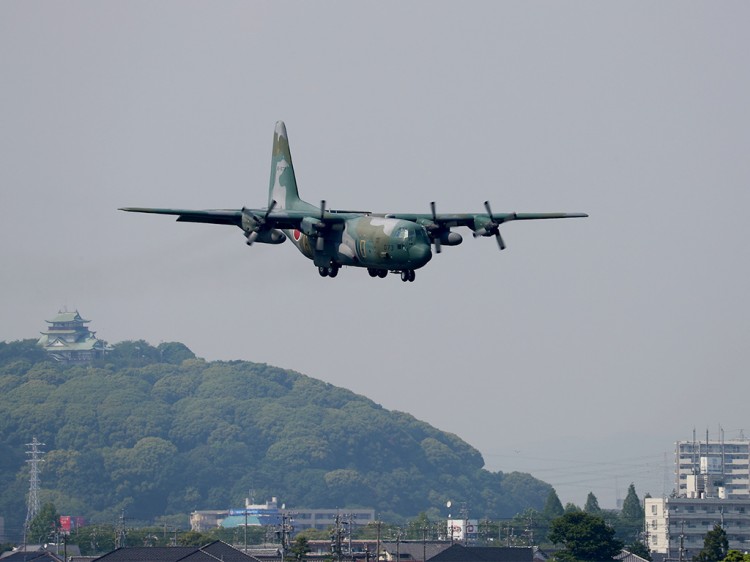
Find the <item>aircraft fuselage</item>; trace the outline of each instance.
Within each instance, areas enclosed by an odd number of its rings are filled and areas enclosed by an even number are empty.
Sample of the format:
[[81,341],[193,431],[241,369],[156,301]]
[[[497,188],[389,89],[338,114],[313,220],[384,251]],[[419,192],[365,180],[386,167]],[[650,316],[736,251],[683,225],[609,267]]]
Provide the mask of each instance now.
[[432,255],[429,236],[422,226],[414,222],[393,218],[370,216],[354,216],[335,226],[324,237],[310,236],[297,229],[284,231],[287,236],[303,255],[314,261],[318,267],[349,266],[365,267],[372,270],[395,271],[412,271],[422,267],[430,261]]

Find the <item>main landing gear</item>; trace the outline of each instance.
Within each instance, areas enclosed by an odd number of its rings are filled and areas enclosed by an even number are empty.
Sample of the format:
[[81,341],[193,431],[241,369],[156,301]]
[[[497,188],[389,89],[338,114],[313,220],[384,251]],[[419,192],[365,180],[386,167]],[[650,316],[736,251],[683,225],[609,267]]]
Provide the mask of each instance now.
[[405,270],[401,271],[401,280],[404,282],[412,282],[416,279],[415,278],[416,275],[414,270]]
[[[340,268],[340,266],[335,264],[328,266],[319,266],[318,269],[320,277],[329,277],[333,278],[337,276]],[[404,282],[414,282],[416,274],[414,270],[403,270],[399,271],[397,270],[392,273],[400,273],[401,280]],[[368,268],[368,272],[371,277],[376,278],[374,277],[384,278],[388,275],[389,271],[386,269]]]
[[[393,273],[400,273],[401,279],[404,282],[414,282],[416,274],[414,270],[402,270],[400,271],[393,271]],[[368,268],[368,272],[371,277],[376,278],[374,277],[385,278],[387,275],[389,270],[373,268]]]
[[335,265],[329,266],[321,266],[317,269],[319,269],[319,273],[321,277],[328,277],[335,278],[338,274],[339,266]]

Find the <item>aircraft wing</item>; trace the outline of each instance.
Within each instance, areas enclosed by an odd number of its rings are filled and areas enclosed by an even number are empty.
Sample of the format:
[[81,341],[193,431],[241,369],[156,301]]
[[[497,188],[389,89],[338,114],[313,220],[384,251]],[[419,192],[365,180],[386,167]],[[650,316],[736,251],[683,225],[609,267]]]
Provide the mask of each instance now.
[[[494,236],[500,249],[503,250],[506,246],[499,229],[500,225],[508,221],[571,218],[581,218],[589,216],[583,213],[493,213],[488,200],[484,204],[487,214],[475,214],[471,213],[457,214],[436,213],[435,202],[431,203],[431,214],[397,214],[385,215],[390,217],[412,221],[422,225],[427,231],[431,239],[435,244],[438,254],[442,243],[453,245],[460,243],[461,237],[450,231],[451,228],[462,226],[471,229],[475,237],[481,236],[485,237]],[[456,239],[450,240],[453,235]]]
[[187,222],[232,225],[242,228],[243,224],[243,215],[257,221],[261,218],[265,229],[299,229],[303,219],[307,217],[314,217],[326,224],[330,225],[343,222],[347,217],[325,212],[321,220],[315,213],[304,211],[297,211],[287,210],[277,211],[265,209],[237,209],[195,210],[160,208],[125,207],[118,210],[130,212],[171,215],[177,216],[177,222]]
[[477,230],[490,222],[502,223],[517,220],[530,220],[572,218],[584,218],[589,216],[585,213],[559,213],[552,212],[548,213],[495,213],[491,214],[477,213],[463,213],[455,214],[437,213],[433,214],[423,213],[412,214],[404,213],[392,213],[384,216],[421,223],[433,223],[446,228],[462,226]]
[[177,215],[177,222],[193,222],[215,224],[223,224],[241,226],[241,210],[195,210],[156,208],[124,207],[119,209],[120,211],[172,215]]

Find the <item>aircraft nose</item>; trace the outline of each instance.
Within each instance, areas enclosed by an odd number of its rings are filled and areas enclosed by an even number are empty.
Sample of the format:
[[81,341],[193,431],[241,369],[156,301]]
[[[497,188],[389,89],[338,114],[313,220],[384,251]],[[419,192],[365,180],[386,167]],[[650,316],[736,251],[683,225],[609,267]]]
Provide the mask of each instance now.
[[409,250],[409,259],[415,268],[421,267],[430,261],[432,254],[429,244],[423,243],[415,243]]

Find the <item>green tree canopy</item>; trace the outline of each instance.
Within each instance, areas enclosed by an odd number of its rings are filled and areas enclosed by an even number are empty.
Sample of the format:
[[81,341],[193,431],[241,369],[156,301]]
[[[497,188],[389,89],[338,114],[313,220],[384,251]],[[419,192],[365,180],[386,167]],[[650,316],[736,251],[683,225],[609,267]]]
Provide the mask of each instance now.
[[647,546],[641,541],[635,541],[624,548],[629,552],[649,561],[653,560],[651,554]]
[[290,548],[290,552],[295,559],[299,561],[303,559],[307,553],[311,550],[308,539],[304,536],[297,536],[293,542]]
[[738,550],[729,550],[726,556],[722,562],[750,562],[750,553],[744,553]]
[[565,511],[561,502],[555,490],[551,489],[548,495],[542,512],[545,517],[551,520],[562,515]]
[[210,542],[208,536],[196,531],[191,530],[180,534],[178,540],[179,546],[195,546],[199,547],[204,545]]
[[59,525],[59,520],[60,516],[53,503],[49,502],[43,505],[37,515],[33,518],[29,524],[28,535],[28,542],[32,544],[39,544],[47,542],[51,542],[50,540],[54,535]]
[[622,506],[621,517],[624,519],[633,521],[642,522],[644,518],[644,511],[640,501],[636,493],[633,482],[629,486],[627,494]]
[[598,498],[592,493],[594,492],[589,492],[583,510],[587,513],[595,515],[599,515],[602,511],[598,503]]
[[[298,373],[247,361],[202,361],[181,344],[167,343],[154,347],[143,341],[122,342],[103,358],[85,366],[53,362],[29,343],[0,345],[0,485],[0,513],[5,514],[7,529],[22,529],[24,512],[23,499],[29,478],[24,445],[33,435],[46,444],[42,497],[53,499],[60,512],[82,516],[93,522],[112,522],[125,510],[127,518],[144,522],[197,510],[239,507],[250,488],[260,497],[279,497],[292,508],[371,507],[384,517],[407,519],[422,511],[436,517],[446,498],[462,498],[477,519],[510,517],[529,508],[540,509],[552,487],[526,473],[487,471],[481,453],[453,434],[443,432],[405,413],[390,411],[364,397]],[[103,543],[103,534],[84,539],[98,547]]]
[[696,562],[719,562],[725,559],[728,554],[728,540],[727,535],[721,525],[716,524],[713,529],[706,534],[704,538],[704,548],[692,559]]
[[0,341],[0,363],[22,360],[27,360],[33,362],[40,362],[49,360],[47,354],[41,347],[37,345],[37,340],[31,339],[10,342]]
[[557,558],[566,562],[581,561],[601,562],[610,560],[622,550],[623,543],[615,537],[615,531],[600,517],[580,511],[566,513],[552,521],[548,538],[554,545],[562,545],[563,549],[556,554]]
[[644,525],[645,519],[644,510],[638,497],[633,483],[630,483],[628,490],[620,515],[617,525],[618,535],[626,541],[631,542],[639,539]]

